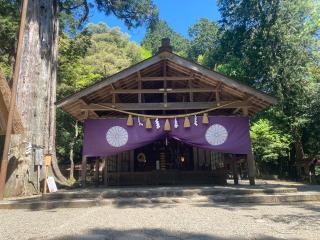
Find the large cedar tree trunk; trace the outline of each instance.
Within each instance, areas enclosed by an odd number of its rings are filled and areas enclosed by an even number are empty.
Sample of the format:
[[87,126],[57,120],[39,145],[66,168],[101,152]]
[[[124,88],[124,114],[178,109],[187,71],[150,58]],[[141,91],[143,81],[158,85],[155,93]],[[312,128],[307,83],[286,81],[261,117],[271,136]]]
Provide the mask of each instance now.
[[28,195],[35,192],[36,180],[36,174],[34,164],[34,151],[30,151],[30,146],[34,147],[38,146],[44,148],[44,154],[49,153],[53,155],[52,170],[58,181],[65,182],[66,180],[59,170],[56,158],[55,149],[55,126],[56,110],[54,104],[56,100],[56,81],[57,65],[58,43],[59,28],[58,11],[58,5],[57,0],[29,0],[24,38],[23,48],[17,94],[17,107],[21,115],[25,130],[24,134],[16,135],[12,138],[6,188],[6,196]]

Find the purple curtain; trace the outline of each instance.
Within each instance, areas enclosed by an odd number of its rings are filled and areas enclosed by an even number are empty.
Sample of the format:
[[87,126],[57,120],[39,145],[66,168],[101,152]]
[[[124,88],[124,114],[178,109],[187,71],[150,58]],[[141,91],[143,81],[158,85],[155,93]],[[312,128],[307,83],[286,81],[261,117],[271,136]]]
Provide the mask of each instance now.
[[183,128],[184,118],[174,119],[170,119],[171,131],[164,131],[164,127],[165,119],[151,120],[152,124],[152,129],[146,129],[144,121],[139,124],[138,118],[134,118],[134,126],[130,127],[126,125],[127,119],[93,119],[85,121],[83,151],[83,155],[88,157],[93,156],[107,156],[141,147],[165,136],[171,137],[190,145],[219,152],[239,154],[246,154],[250,151],[249,119],[246,117],[209,117],[209,124],[202,124],[202,117],[189,117],[191,128]]

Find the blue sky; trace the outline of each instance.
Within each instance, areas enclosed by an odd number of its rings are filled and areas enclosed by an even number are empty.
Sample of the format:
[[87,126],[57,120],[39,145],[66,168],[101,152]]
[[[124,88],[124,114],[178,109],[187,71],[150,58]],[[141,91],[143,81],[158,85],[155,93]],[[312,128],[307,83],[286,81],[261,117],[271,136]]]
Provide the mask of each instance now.
[[[203,17],[213,20],[218,20],[220,16],[218,10],[217,5],[215,0],[154,0],[155,4],[159,7],[160,18],[168,22],[168,23],[172,29],[186,37],[188,36],[188,27],[192,25],[199,19]],[[90,16],[90,22],[96,23],[101,22],[105,22],[108,26],[113,27],[119,26],[122,31],[128,33],[131,39],[132,40],[140,43],[145,33],[145,27],[141,27],[128,30],[122,21],[111,15],[110,16],[106,16],[95,9],[92,9]]]

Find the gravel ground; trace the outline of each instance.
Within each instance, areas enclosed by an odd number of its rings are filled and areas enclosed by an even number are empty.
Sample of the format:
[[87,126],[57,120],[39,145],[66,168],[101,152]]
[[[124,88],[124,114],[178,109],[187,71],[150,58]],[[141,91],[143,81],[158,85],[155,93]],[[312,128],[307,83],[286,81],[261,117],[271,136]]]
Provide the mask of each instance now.
[[211,204],[140,205],[135,207],[121,206],[96,207],[84,209],[58,209],[38,211],[24,210],[0,210],[0,239],[8,240],[13,239],[86,239],[97,239],[102,240],[117,239],[168,239],[172,240],[181,239],[196,239],[200,240],[227,239],[319,239],[320,229],[320,203],[302,203],[290,205],[221,205],[209,203]]

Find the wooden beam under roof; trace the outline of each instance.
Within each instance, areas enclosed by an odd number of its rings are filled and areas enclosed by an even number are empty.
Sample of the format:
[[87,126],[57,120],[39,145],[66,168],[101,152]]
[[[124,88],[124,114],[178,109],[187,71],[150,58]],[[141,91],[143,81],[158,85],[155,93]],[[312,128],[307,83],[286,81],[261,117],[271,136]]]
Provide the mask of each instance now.
[[120,94],[140,94],[140,93],[144,94],[148,94],[167,93],[185,93],[194,92],[198,93],[209,92],[213,92],[217,91],[213,88],[181,88],[177,89],[167,88],[162,88],[158,89],[119,89],[111,90],[111,93]]
[[[93,103],[83,107],[81,110],[86,111],[84,110],[97,111],[113,111],[113,109],[125,110],[125,111],[160,110],[178,110],[201,109],[207,109],[212,108],[218,106],[216,102],[170,102],[166,103],[160,102],[162,103],[120,103],[116,104],[108,103]],[[230,109],[244,107],[250,107],[247,101],[221,101],[219,106],[228,105],[219,109]]]
[[195,79],[189,76],[161,76],[159,77],[141,77],[141,81],[180,81],[178,80],[184,81],[192,79]]

